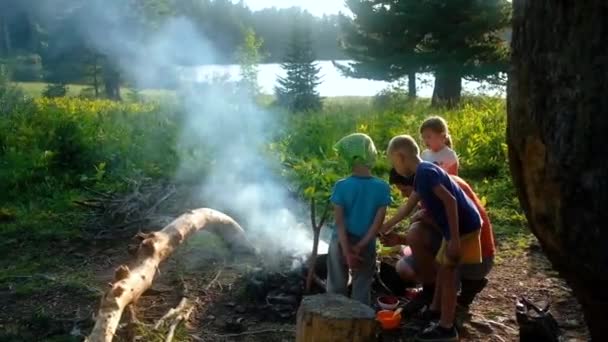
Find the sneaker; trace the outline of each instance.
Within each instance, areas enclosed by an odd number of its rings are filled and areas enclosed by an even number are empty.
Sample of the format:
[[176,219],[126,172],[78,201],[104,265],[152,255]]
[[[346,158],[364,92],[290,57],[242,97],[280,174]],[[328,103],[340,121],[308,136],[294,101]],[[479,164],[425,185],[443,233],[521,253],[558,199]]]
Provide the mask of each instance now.
[[430,308],[425,309],[427,310],[422,311],[420,316],[421,320],[423,320],[429,322],[434,322],[439,321],[441,315],[439,311],[435,311],[430,309]]
[[454,326],[448,329],[442,327],[437,323],[430,324],[431,325],[416,336],[416,341],[421,342],[457,342],[459,339],[458,332]]

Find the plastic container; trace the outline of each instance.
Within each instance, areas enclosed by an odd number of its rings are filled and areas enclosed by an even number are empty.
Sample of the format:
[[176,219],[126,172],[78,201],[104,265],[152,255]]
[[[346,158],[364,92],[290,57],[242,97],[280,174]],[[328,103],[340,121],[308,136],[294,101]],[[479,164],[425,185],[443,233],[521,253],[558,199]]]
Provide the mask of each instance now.
[[382,329],[387,330],[391,330],[396,329],[400,326],[401,320],[401,313],[397,313],[395,316],[395,312],[391,310],[383,310],[378,312],[376,318],[381,325]]
[[398,298],[393,296],[379,296],[377,300],[378,305],[384,310],[395,310],[399,304],[400,303]]

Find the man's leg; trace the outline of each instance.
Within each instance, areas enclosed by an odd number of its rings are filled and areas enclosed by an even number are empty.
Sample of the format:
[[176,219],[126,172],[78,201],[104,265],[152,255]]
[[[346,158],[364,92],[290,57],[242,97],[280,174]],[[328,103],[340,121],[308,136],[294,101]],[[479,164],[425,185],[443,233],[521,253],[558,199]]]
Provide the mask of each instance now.
[[367,305],[371,304],[370,294],[371,296],[371,287],[376,268],[376,254],[375,245],[371,248],[368,248],[363,254],[363,259],[358,269],[353,272],[352,298],[361,302]]
[[412,265],[418,281],[423,284],[423,291],[404,307],[404,315],[410,315],[419,311],[425,306],[430,304],[433,299],[435,290],[436,266],[435,256],[439,248],[442,239],[441,234],[430,225],[426,225],[420,222],[416,222],[409,228],[407,239],[412,251]]
[[412,224],[408,231],[407,240],[412,251],[412,254],[414,258],[414,268],[419,281],[424,284],[434,284],[436,276],[436,269],[435,255],[441,241],[441,236],[439,233],[435,233],[433,227],[419,222]]
[[348,278],[349,280],[348,268],[343,257],[340,245],[337,237],[333,237],[331,241],[329,247],[327,261],[327,289],[328,293],[341,294],[345,296],[348,296],[347,288]]
[[461,290],[457,300],[457,304],[462,307],[468,307],[473,301],[478,293],[480,293],[485,287],[488,281],[486,277],[490,272],[493,266],[494,258],[493,256],[483,258],[482,263],[480,264],[466,264],[459,266],[458,273],[461,283]]

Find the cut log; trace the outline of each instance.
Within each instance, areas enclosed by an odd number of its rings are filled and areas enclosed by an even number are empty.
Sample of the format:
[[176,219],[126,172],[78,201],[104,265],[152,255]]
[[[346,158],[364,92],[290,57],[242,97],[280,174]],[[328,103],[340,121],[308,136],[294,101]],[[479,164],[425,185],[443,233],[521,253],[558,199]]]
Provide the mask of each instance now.
[[183,214],[161,230],[153,233],[139,235],[141,242],[136,252],[137,257],[131,268],[123,264],[115,272],[114,282],[109,290],[102,297],[94,328],[86,340],[90,342],[108,342],[112,340],[124,309],[128,304],[136,302],[141,295],[150,287],[160,263],[170,256],[178,246],[194,233],[204,229],[215,233],[222,237],[233,251],[243,253],[255,253],[255,250],[247,239],[243,230],[236,221],[222,213],[211,209],[203,208]]
[[328,294],[317,295],[305,297],[302,301],[297,315],[296,342],[360,342],[375,341],[377,332],[377,323],[375,320],[375,311],[368,306],[340,295]]

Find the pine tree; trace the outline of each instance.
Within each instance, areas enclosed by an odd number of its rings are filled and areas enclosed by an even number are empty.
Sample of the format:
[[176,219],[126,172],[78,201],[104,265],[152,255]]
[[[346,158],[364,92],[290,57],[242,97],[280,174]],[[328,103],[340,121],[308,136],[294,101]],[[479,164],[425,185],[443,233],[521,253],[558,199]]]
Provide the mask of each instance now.
[[312,111],[321,109],[322,105],[321,99],[316,89],[320,82],[320,69],[315,62],[316,58],[313,49],[312,37],[310,27],[306,27],[296,20],[292,31],[287,53],[282,67],[286,72],[286,77],[278,79],[279,84],[275,89],[278,104],[295,112]]
[[433,96],[433,104],[455,105],[460,99],[463,78],[478,80],[494,78],[500,72],[506,72],[508,63],[508,46],[501,36],[510,23],[511,4],[505,0],[348,0],[347,5],[353,13],[353,18],[342,17],[342,26],[344,33],[343,44],[347,53],[356,62],[342,69],[348,74],[355,76],[392,81],[406,75],[410,76],[415,72],[433,72],[435,76],[435,86]]

